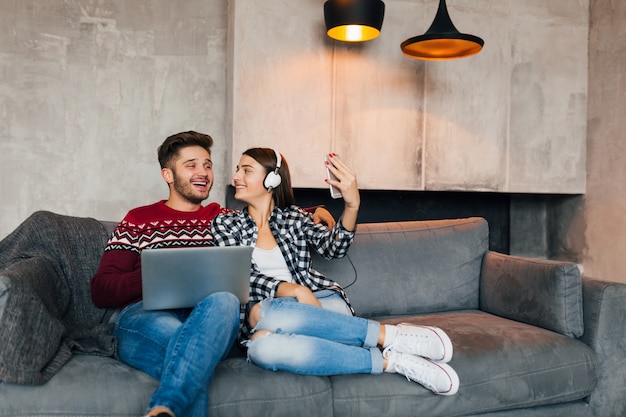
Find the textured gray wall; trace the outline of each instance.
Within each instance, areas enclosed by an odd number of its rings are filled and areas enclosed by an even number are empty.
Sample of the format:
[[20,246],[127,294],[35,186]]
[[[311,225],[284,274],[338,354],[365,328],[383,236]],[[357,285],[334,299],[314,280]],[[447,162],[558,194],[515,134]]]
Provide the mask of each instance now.
[[[588,0],[525,0],[491,1],[457,0],[448,2],[449,13],[458,29],[484,37],[486,47],[477,55],[459,60],[427,62],[407,58],[400,52],[400,43],[407,38],[425,32],[436,13],[436,0],[386,0],[385,20],[380,38],[359,45],[330,42],[325,33],[320,3],[309,0],[235,0],[233,33],[234,63],[230,66],[233,82],[233,147],[235,159],[250,144],[278,147],[296,167],[295,184],[301,187],[321,187],[323,175],[321,157],[327,151],[339,152],[359,173],[359,186],[364,189],[409,190],[448,190],[538,193],[585,193]],[[280,12],[290,17],[278,25],[275,16]]]
[[626,2],[619,0],[592,0],[590,11],[589,70],[589,113],[587,178],[588,184],[582,223],[586,224],[586,250],[583,264],[587,274],[616,281],[626,282],[624,264],[626,245]]
[[232,171],[225,167],[227,145],[225,141],[227,0],[188,0],[182,1],[128,0],[0,0],[0,239],[6,235],[35,210],[45,209],[60,213],[118,221],[130,208],[165,198],[167,193],[156,158],[156,148],[169,134],[192,129],[212,134],[215,140],[213,159],[219,173],[212,196],[217,201],[224,200],[224,189]]
[[[45,209],[67,214],[117,220],[130,208],[165,197],[166,191],[155,161],[155,148],[167,135],[190,128],[215,135],[214,161],[218,176],[211,199],[223,203],[225,187],[241,151],[252,145],[274,145],[295,159],[292,164],[297,186],[324,186],[321,155],[333,148],[347,157],[359,171],[362,188],[547,192],[583,192],[584,120],[576,124],[586,91],[586,52],[570,46],[586,43],[587,1],[557,0],[548,5],[532,0],[480,3],[458,0],[451,9],[457,26],[484,36],[488,46],[480,55],[463,60],[428,64],[403,57],[398,48],[401,40],[425,30],[435,13],[434,2],[388,0],[384,34],[377,42],[355,48],[330,42],[324,33],[322,6],[310,0],[263,0],[110,1],[0,0],[0,164],[1,168],[0,237],[5,235],[34,210]],[[552,53],[542,52],[541,44],[555,37],[559,42]],[[274,18],[282,12],[290,15],[279,32]],[[372,151],[384,141],[385,153]],[[228,69],[234,83],[227,88]],[[523,134],[532,125],[533,134]]]
[[[223,203],[223,191],[232,171],[229,143],[226,76],[227,0],[150,1],[146,0],[0,0],[0,238],[4,237],[34,210],[44,209],[66,214],[118,220],[128,209],[166,196],[155,158],[156,146],[169,134],[192,128],[212,134],[216,141],[213,155],[219,175],[211,197]],[[624,97],[626,93],[626,7],[623,1],[591,0],[589,55],[589,113],[587,167],[587,193],[584,213],[561,226],[563,235],[571,236],[572,248],[587,240],[583,265],[587,273],[626,282],[620,261],[626,242],[626,143],[624,136]],[[517,56],[542,67],[528,85],[539,86],[551,67],[539,58],[551,54],[551,25],[544,24],[537,30],[515,32],[521,37],[528,33],[527,44],[535,45],[536,56]],[[519,28],[530,20],[550,16],[564,16],[557,23],[567,26],[567,16],[587,3],[568,0],[526,0],[521,4],[539,11],[518,22]],[[481,17],[470,6],[475,3],[460,1],[448,3],[452,14],[461,3],[464,16],[453,18],[461,29],[481,35],[475,20]],[[524,135],[520,133],[515,157],[523,162],[539,158],[549,167],[550,162],[541,156],[550,149],[531,143],[526,146]],[[541,112],[541,99],[535,107],[512,107],[512,124],[528,126],[529,111]],[[484,1],[478,6],[487,11],[519,6],[519,1]],[[420,20],[416,18],[406,36],[417,35],[433,13],[426,10]],[[564,121],[542,120],[543,132],[558,134]],[[518,79],[529,75],[528,63],[513,72]],[[500,33],[490,25],[505,25],[494,17],[484,33]],[[486,71],[483,66],[468,74],[455,73],[473,79]],[[532,92],[521,89],[516,92],[531,97],[539,97]],[[387,26],[396,24],[396,17],[385,21]],[[478,126],[493,132],[493,125]],[[570,18],[587,19],[586,13]],[[549,248],[550,240],[540,240]],[[420,66],[414,63],[418,77]]]

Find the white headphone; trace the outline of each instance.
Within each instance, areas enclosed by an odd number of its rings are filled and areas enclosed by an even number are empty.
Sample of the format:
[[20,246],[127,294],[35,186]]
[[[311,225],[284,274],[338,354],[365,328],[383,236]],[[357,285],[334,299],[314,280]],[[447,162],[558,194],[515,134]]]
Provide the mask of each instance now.
[[264,180],[264,185],[267,189],[270,193],[272,189],[276,188],[280,185],[282,180],[279,174],[279,170],[281,166],[282,159],[280,153],[274,149],[276,156],[276,165],[274,170],[269,172],[266,176]]

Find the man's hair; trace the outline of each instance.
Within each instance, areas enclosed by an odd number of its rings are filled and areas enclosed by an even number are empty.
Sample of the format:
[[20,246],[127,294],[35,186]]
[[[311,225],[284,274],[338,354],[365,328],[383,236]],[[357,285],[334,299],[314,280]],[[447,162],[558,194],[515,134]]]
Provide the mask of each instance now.
[[[293,190],[291,184],[291,180],[289,168],[287,161],[281,154],[281,165],[278,172],[281,178],[281,182],[280,185],[272,190],[274,202],[277,207],[284,209],[295,204],[295,199]],[[251,148],[243,152],[243,154],[248,156],[255,160],[265,168],[266,174],[276,169],[277,161],[276,152],[270,148]]]
[[207,150],[208,153],[211,154],[211,148],[213,144],[213,140],[211,136],[193,131],[188,131],[175,134],[168,137],[165,140],[158,148],[158,158],[161,168],[171,168],[171,163],[178,155],[180,149],[192,146],[199,146]]

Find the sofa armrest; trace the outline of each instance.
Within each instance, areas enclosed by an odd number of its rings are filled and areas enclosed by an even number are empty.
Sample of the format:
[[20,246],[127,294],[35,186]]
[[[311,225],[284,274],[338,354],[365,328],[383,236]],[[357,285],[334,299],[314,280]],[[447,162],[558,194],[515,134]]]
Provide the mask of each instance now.
[[40,384],[48,380],[72,356],[69,348],[61,343],[66,332],[59,317],[67,306],[70,291],[58,284],[62,281],[50,278],[58,276],[58,266],[46,258],[38,257],[25,259],[12,265],[8,268],[0,271],[0,293],[2,308],[0,316],[0,331],[3,341],[3,346],[0,350],[0,381],[23,384]]
[[583,331],[582,286],[580,270],[575,263],[511,256],[489,251],[484,257],[480,285],[480,309],[490,313],[557,332],[570,337],[580,337]]
[[595,411],[595,416],[626,416],[626,373],[623,372],[626,366],[626,284],[606,281],[583,276],[584,333],[580,339],[596,352],[598,361],[598,386],[590,396],[589,401]]
[[[109,356],[115,356],[116,342],[112,334],[112,325],[107,322],[86,326],[73,320],[68,311],[72,296],[71,289],[62,277],[62,268],[50,258],[42,257],[24,258],[0,271],[0,333],[2,340],[0,347],[0,382],[19,384],[39,385],[48,381],[71,357],[74,352],[79,353]],[[110,317],[113,310],[102,310],[105,317]]]

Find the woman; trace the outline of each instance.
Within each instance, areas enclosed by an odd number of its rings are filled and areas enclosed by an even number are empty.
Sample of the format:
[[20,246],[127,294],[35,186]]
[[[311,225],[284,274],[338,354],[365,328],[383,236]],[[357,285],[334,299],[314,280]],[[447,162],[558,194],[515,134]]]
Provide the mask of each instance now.
[[404,324],[392,326],[353,316],[353,311],[342,288],[311,267],[310,247],[327,259],[344,257],[353,240],[360,200],[355,173],[335,154],[328,154],[327,168],[338,178],[325,180],[341,191],[345,204],[342,216],[332,229],[314,224],[309,215],[296,206],[287,162],[278,152],[267,148],[252,148],[243,153],[233,178],[235,198],[248,204],[241,212],[220,214],[213,222],[213,234],[217,245],[253,245],[250,298],[242,328],[242,336],[252,362],[266,369],[313,375],[397,372],[439,394],[452,395],[458,390],[459,380],[454,370],[446,363],[452,358],[452,345],[447,335],[439,328]]

